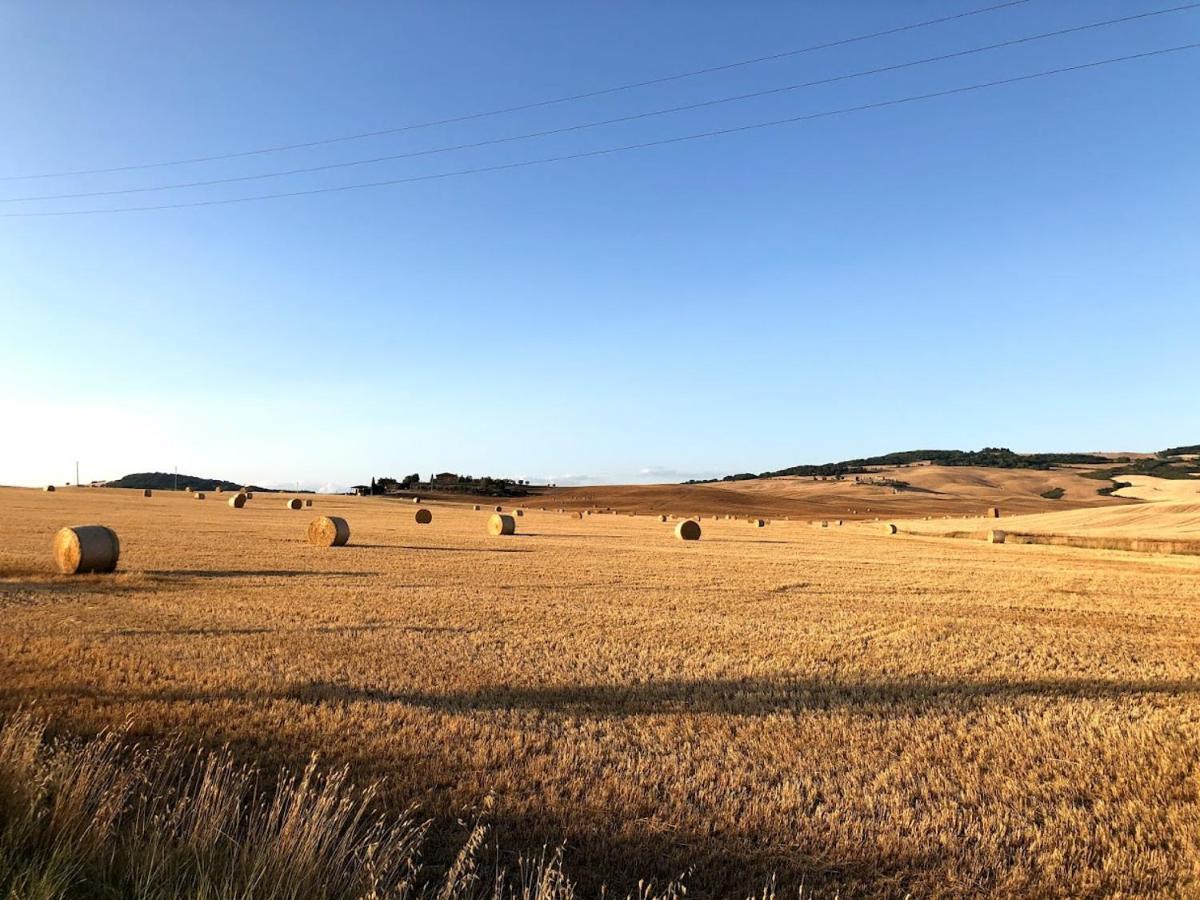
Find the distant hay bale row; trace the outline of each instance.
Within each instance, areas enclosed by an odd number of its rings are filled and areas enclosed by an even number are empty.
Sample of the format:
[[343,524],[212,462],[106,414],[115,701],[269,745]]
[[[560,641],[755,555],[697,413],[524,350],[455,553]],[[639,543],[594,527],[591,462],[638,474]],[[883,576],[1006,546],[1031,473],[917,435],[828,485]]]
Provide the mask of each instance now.
[[60,572],[64,574],[105,573],[113,572],[117,568],[120,552],[120,545],[116,533],[104,525],[81,525],[62,528],[55,536],[53,543],[53,554]]
[[307,539],[310,544],[327,547],[334,546],[343,546],[348,543],[350,536],[350,528],[345,519],[337,516],[322,516],[314,519],[309,523],[307,530]]
[[488,533],[493,536],[510,535],[515,534],[516,528],[515,516],[497,513],[490,516],[488,523]]

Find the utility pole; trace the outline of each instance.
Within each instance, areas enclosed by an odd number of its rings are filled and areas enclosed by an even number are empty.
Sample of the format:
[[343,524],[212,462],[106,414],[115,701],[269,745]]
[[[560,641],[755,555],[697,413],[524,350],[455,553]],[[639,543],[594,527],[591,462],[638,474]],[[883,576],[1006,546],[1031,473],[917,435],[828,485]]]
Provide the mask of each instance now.
[[76,481],[75,483],[77,487],[80,485],[79,476],[79,461],[77,460],[75,465],[76,469]]

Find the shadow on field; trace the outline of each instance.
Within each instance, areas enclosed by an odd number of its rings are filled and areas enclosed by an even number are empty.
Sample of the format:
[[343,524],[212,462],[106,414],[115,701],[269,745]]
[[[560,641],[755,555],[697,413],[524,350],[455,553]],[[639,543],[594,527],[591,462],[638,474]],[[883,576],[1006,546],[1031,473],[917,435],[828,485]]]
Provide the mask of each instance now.
[[377,576],[383,573],[366,571],[287,570],[242,570],[198,569],[196,570],[167,570],[149,571],[145,574],[158,578],[172,579],[207,578],[251,578],[258,577],[269,578],[273,577],[284,578],[313,577],[366,577]]
[[[306,703],[392,703],[457,714],[485,711],[527,711],[613,718],[643,715],[722,714],[748,716],[845,709],[873,716],[893,712],[904,715],[944,709],[958,710],[992,701],[1024,698],[1125,699],[1137,695],[1187,695],[1200,693],[1200,680],[1180,681],[1069,679],[949,681],[843,682],[820,679],[776,680],[747,679],[741,680],[676,680],[629,686],[609,685],[546,687],[495,686],[469,691],[438,693],[359,687],[328,680],[298,682],[269,689],[253,687],[212,690],[183,687],[126,689],[106,692],[89,685],[56,685],[44,692],[49,696],[82,696],[122,703],[137,702],[191,703],[225,701],[261,702],[282,700]],[[367,626],[329,626],[330,630],[363,631]],[[453,630],[416,625],[417,630]],[[8,693],[0,687],[0,699]],[[200,628],[198,634],[214,633]]]
[[478,553],[525,553],[534,552],[530,549],[520,548],[495,548],[428,546],[372,544],[352,544],[348,546],[358,549],[384,549],[463,553],[471,552]]
[[610,685],[547,687],[492,687],[448,694],[358,691],[328,685],[325,696],[347,695],[342,699],[405,703],[448,712],[507,710],[530,710],[610,717],[658,714],[723,713],[735,715],[764,715],[779,712],[848,708],[874,714],[891,709],[914,713],[928,707],[973,705],[995,700],[1025,697],[1122,698],[1140,694],[1200,694],[1200,681],[1068,679],[944,681],[848,682],[819,679],[778,680],[746,679],[742,680],[675,680],[628,686]]

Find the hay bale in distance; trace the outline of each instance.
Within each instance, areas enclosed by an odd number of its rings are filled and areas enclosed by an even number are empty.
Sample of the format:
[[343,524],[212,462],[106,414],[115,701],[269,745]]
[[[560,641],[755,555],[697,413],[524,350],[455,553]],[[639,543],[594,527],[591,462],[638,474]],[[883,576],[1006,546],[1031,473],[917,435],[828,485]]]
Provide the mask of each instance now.
[[202,492],[197,492],[193,495],[196,500],[204,500],[206,495]]
[[898,530],[897,526],[893,523],[888,523],[885,527],[885,533],[892,535],[897,534]]
[[515,509],[514,512],[515,516],[519,517],[523,517],[524,515],[524,510],[522,509]]
[[117,566],[120,550],[118,537],[112,529],[102,525],[82,525],[62,528],[55,536],[53,543],[53,554],[60,572],[64,574],[99,573],[113,572]]
[[759,528],[765,527],[766,524],[764,519],[759,518],[755,518],[750,520],[750,524],[754,527]]
[[302,504],[300,498],[292,498],[285,501],[286,508],[293,510],[298,510],[302,508]]
[[242,491],[241,493],[245,496],[247,500],[253,499],[253,492],[249,491]]
[[312,499],[306,499],[305,502],[305,506],[308,507],[312,507],[313,503]]
[[412,499],[412,503],[416,504],[420,504],[421,500],[419,496],[414,496]]
[[1006,531],[992,529],[994,530],[989,530],[987,540],[990,543],[997,544],[1001,544],[1005,543],[1006,537]]
[[307,530],[307,539],[310,544],[327,547],[334,546],[343,546],[348,543],[350,536],[350,529],[346,520],[340,517],[332,516],[323,516],[313,519],[309,524]]
[[53,484],[49,484],[44,487],[44,492],[54,492],[57,490]]
[[230,508],[240,509],[244,507],[246,500],[245,495],[239,493],[230,497],[227,502]]
[[480,511],[482,507],[478,504],[474,504],[472,508],[473,508],[473,511]]
[[152,490],[147,488],[143,490],[143,497],[144,497],[148,498],[152,496]]
[[659,520],[661,523],[665,523],[668,521],[668,517],[664,514],[659,516]]
[[843,524],[843,520],[841,519],[837,519],[835,524],[837,525],[835,526],[842,526]]
[[992,507],[987,510],[986,517],[989,518],[1000,518],[1000,511],[999,507]]
[[223,493],[223,488],[221,485],[217,485],[214,492],[217,494],[219,494]]
[[493,510],[495,513],[499,513],[503,512],[503,507],[499,505],[495,505]]
[[489,517],[488,526],[488,533],[493,536],[507,535],[511,535],[515,534],[516,526],[516,521],[514,516],[497,513]]
[[695,541],[700,539],[702,531],[701,527],[698,522],[690,519],[681,520],[676,526],[675,531],[676,538],[683,541]]
[[432,514],[430,510],[426,508],[422,508],[415,513],[414,517],[417,524],[430,524],[432,521]]

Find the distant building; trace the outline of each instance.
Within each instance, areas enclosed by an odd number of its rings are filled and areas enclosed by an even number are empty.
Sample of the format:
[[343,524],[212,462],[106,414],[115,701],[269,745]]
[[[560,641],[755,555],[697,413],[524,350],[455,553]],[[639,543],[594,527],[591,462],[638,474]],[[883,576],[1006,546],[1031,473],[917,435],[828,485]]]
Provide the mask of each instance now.
[[368,496],[371,492],[371,487],[368,485],[354,485],[351,489],[353,493],[359,496]]
[[454,473],[445,472],[436,474],[432,478],[434,484],[443,486],[448,485],[457,485],[460,481],[460,476]]

